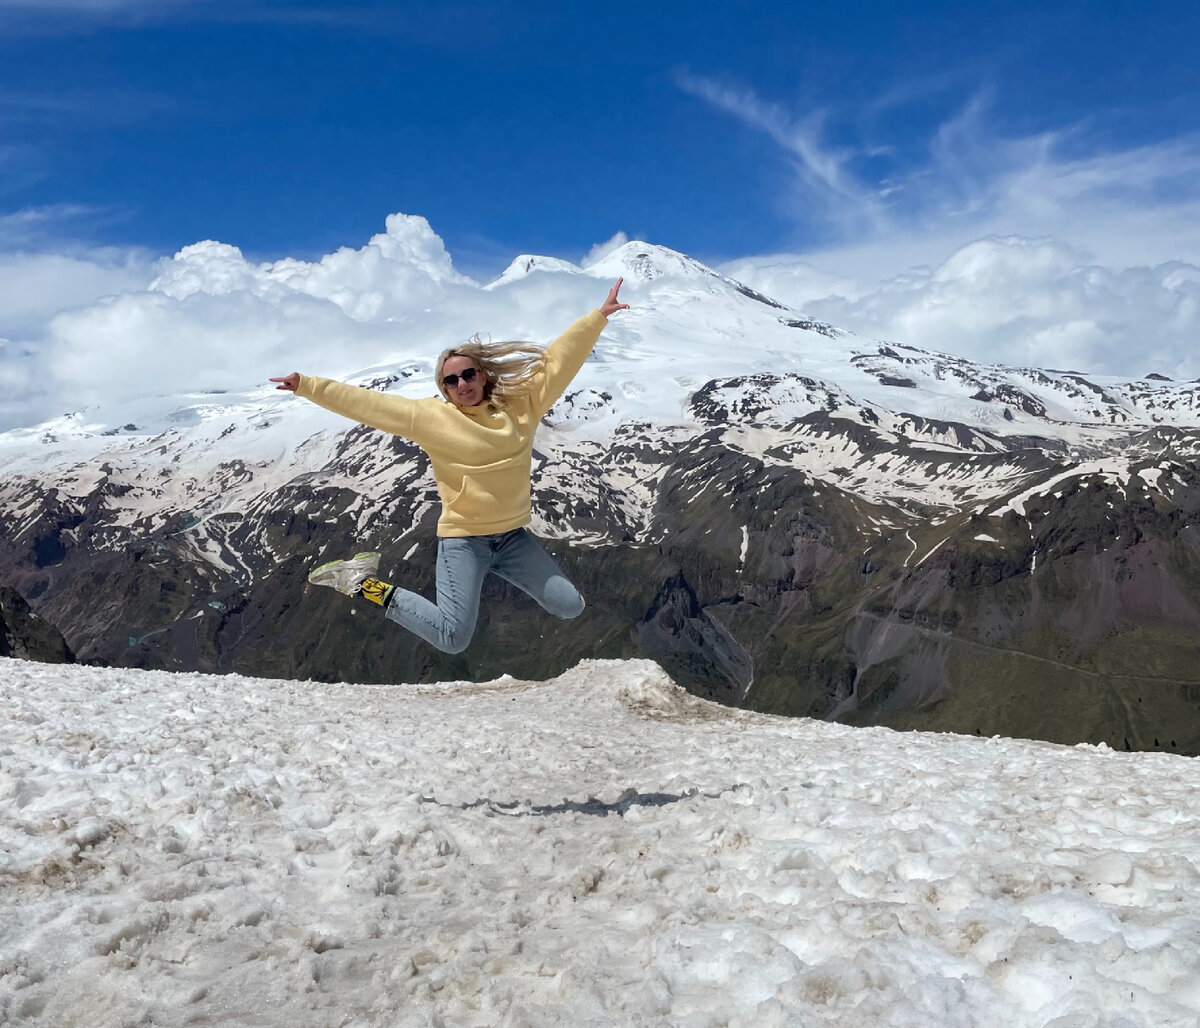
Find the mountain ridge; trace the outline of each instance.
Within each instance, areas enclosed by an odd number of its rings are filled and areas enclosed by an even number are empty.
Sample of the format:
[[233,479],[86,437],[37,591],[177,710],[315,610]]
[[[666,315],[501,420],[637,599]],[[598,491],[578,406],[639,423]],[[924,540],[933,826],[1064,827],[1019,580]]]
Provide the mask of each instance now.
[[[585,588],[591,610],[583,625],[551,625],[498,586],[475,645],[454,661],[394,633],[363,637],[360,619],[303,585],[305,567],[369,542],[396,560],[405,585],[429,589],[437,499],[425,457],[415,448],[266,389],[140,398],[0,435],[0,547],[20,590],[58,625],[81,656],[113,663],[323,677],[546,675],[580,655],[652,656],[697,693],[776,712],[913,726],[950,722],[955,728],[1154,749],[1170,722],[1187,752],[1200,752],[1200,712],[1183,687],[1200,654],[1191,626],[1200,618],[1200,551],[1193,526],[1200,499],[1200,388],[1194,383],[1115,379],[975,363],[901,343],[864,340],[785,307],[677,252],[633,240],[585,267],[530,257],[523,273],[482,286],[525,311],[535,295],[557,310],[577,294],[580,280],[627,276],[633,310],[614,316],[585,368],[548,416],[534,443],[534,525]],[[409,351],[356,375],[359,384],[412,396],[433,394],[431,355]],[[992,694],[1035,695],[1034,675],[1057,665],[1071,695],[1069,714],[1035,701],[1030,716]],[[1137,716],[1121,712],[1147,671],[1180,687]],[[1089,629],[1079,603],[1098,595],[1103,632]],[[1110,679],[1102,718],[1090,714],[1096,677]],[[99,588],[116,609],[97,612],[87,601]],[[269,653],[274,632],[294,653]],[[510,636],[538,639],[529,654]]]

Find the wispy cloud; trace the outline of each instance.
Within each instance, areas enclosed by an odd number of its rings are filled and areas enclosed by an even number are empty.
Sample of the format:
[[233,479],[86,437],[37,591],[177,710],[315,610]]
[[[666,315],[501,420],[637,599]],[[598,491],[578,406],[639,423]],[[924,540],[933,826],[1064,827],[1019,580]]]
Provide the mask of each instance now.
[[88,234],[98,225],[120,219],[123,215],[114,209],[96,205],[72,203],[61,203],[27,207],[13,211],[0,212],[0,253],[30,250],[42,250],[68,254],[79,246],[74,241]]
[[[993,91],[982,89],[969,97],[923,139],[908,140],[902,151],[894,141],[860,137],[852,145],[827,143],[834,113],[825,108],[796,113],[759,98],[753,90],[682,72],[675,77],[678,87],[774,140],[799,171],[779,206],[804,216],[805,252],[897,243],[911,246],[923,238],[939,240],[936,250],[922,249],[922,262],[944,259],[955,248],[987,235],[1059,236],[1094,253],[1121,239],[1128,246],[1129,220],[1149,216],[1151,229],[1165,232],[1164,245],[1151,260],[1200,256],[1200,252],[1170,252],[1200,225],[1195,216],[1200,202],[1200,133],[1124,148],[1094,144],[1088,124],[1067,125],[1025,135],[1005,135],[995,128]],[[851,111],[838,111],[838,137],[867,132],[876,119]],[[825,232],[814,233],[807,219],[815,212],[821,215]],[[888,104],[903,104],[904,90],[894,91]]]
[[0,213],[0,249],[11,250],[20,249],[51,236],[58,236],[56,229],[65,223],[75,221],[92,213],[93,209],[84,205],[70,204],[59,204],[37,207],[30,207],[6,213]]
[[730,85],[684,71],[676,71],[675,82],[682,90],[704,100],[747,125],[764,132],[780,146],[790,158],[795,169],[800,211],[838,227],[842,233],[878,229],[887,219],[882,189],[872,188],[852,172],[851,163],[863,155],[859,150],[829,145],[822,133],[828,113],[819,107],[798,117],[777,105],[762,100],[751,90]]
[[185,4],[206,2],[204,0],[0,0],[0,10],[51,12],[59,11],[106,12],[121,10],[147,10],[177,7]]
[[589,267],[628,242],[630,237],[622,230],[617,232],[607,240],[599,242],[592,246],[580,262],[580,266],[585,268]]
[[117,17],[126,18],[160,17],[183,9],[199,7],[215,0],[0,0],[0,16],[33,20],[44,23],[65,17],[100,19]]
[[94,128],[135,124],[146,119],[179,111],[180,101],[165,93],[142,89],[97,87],[93,88],[61,89],[45,92],[26,90],[0,90],[0,129],[18,132],[43,129],[60,132],[64,125],[76,126],[85,125]]
[[44,0],[0,0],[0,33],[6,41],[23,38],[56,37],[93,33],[108,27],[133,28],[163,23],[183,12],[198,9],[212,0]]
[[296,2],[292,0],[0,0],[0,24],[11,33],[50,35],[87,32],[106,27],[144,27],[176,22],[265,25],[384,31],[409,24],[416,16],[394,8],[356,4]]
[[[871,338],[888,338],[986,360],[1134,375],[1152,370],[1187,378],[1200,372],[1194,341],[1200,334],[1200,132],[1124,147],[1097,143],[1098,126],[1088,123],[1054,126],[1022,135],[997,131],[997,94],[980,88],[921,137],[892,150],[870,135],[884,124],[870,112],[838,111],[836,132],[855,141],[838,149],[824,144],[819,122],[764,102],[753,93],[692,76],[677,80],[681,88],[778,142],[782,156],[802,166],[780,208],[825,212],[823,235],[797,221],[795,252],[745,258],[725,265],[726,271],[769,294]],[[902,106],[906,92],[898,89],[887,102]]]

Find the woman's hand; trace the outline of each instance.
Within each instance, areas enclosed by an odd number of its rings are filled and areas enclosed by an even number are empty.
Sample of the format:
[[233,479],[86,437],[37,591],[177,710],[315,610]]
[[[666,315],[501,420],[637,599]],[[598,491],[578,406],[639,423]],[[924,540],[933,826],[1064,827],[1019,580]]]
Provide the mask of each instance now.
[[619,278],[610,291],[604,303],[599,309],[601,314],[607,318],[617,311],[630,309],[628,304],[618,302],[618,292],[623,282],[623,278]]
[[280,383],[276,388],[279,390],[295,392],[298,388],[300,377],[299,373],[294,372],[282,377],[272,377],[268,381]]

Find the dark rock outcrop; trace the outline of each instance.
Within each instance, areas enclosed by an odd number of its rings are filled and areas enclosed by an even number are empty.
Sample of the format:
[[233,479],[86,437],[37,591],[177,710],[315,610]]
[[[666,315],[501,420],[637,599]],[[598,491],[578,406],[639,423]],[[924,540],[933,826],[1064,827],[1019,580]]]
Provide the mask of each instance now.
[[56,629],[33,612],[26,601],[14,590],[5,586],[0,586],[0,657],[12,657],[52,663],[73,663],[75,658],[63,637]]

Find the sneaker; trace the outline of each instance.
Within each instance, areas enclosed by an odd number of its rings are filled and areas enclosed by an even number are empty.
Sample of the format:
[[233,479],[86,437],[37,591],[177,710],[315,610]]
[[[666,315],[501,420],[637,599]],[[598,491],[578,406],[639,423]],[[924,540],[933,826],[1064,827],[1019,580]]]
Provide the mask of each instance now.
[[307,577],[311,584],[331,587],[348,596],[353,596],[359,592],[364,581],[374,575],[378,568],[381,554],[375,550],[356,554],[352,559],[333,561],[322,565],[312,570]]

